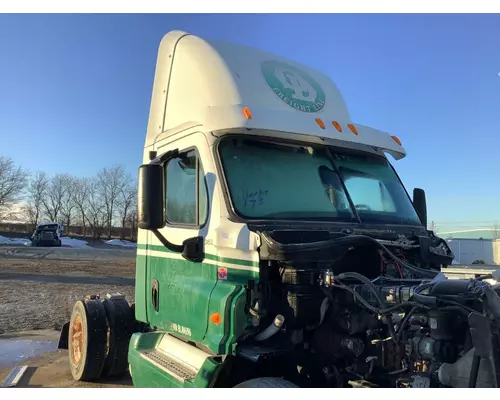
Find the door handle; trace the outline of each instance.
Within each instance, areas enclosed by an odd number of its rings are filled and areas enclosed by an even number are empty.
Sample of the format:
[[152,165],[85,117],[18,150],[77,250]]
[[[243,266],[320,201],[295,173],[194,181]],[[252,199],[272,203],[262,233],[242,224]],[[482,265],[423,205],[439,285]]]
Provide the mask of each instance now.
[[155,279],[153,279],[152,282],[152,303],[154,310],[158,312],[159,308],[159,282]]

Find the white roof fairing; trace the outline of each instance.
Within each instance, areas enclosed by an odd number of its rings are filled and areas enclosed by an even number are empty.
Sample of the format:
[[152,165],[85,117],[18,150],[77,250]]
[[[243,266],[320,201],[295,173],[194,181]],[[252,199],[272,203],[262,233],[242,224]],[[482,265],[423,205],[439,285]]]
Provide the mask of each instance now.
[[[297,134],[302,138],[314,136],[333,140],[338,143],[347,142],[363,146],[376,147],[388,152],[396,159],[404,157],[406,153],[387,133],[354,123],[359,133],[355,136],[346,125],[353,123],[342,95],[330,78],[323,74],[306,66],[270,53],[230,43],[203,39],[180,31],[171,31],[161,41],[158,55],[146,143],[146,147],[154,144],[159,134],[186,124],[193,126],[200,125],[206,131],[223,131],[245,128]],[[248,107],[252,115],[251,119],[244,118],[243,107]],[[338,132],[331,122],[336,121],[342,126],[342,132]],[[317,117],[325,123],[325,129],[320,128],[316,122]]]

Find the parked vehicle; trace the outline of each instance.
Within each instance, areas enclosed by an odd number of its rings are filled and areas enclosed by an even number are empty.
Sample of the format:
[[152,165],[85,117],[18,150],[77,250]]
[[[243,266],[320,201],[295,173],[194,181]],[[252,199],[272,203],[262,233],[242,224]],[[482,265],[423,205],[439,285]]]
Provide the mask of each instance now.
[[61,238],[63,230],[63,226],[56,222],[44,222],[37,225],[35,231],[31,237],[31,242],[33,247],[44,246],[53,246],[60,247],[62,244]]

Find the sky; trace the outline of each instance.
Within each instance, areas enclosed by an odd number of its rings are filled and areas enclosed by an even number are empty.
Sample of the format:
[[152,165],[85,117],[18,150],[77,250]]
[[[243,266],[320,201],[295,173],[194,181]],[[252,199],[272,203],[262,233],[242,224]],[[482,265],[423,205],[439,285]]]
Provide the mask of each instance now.
[[344,94],[352,119],[356,122],[389,132],[401,139],[408,155],[401,161],[392,161],[410,194],[414,187],[423,187],[427,193],[429,219],[436,221],[441,231],[467,227],[490,226],[500,219],[500,69],[500,15],[324,14],[217,15],[175,14],[140,15],[18,15],[0,14],[0,155],[7,156],[31,171],[43,170],[51,174],[66,172],[79,176],[91,176],[107,165],[122,164],[134,177],[141,162],[158,46],[163,35],[170,30],[178,29],[209,38],[226,40],[267,50],[308,65],[328,75]]

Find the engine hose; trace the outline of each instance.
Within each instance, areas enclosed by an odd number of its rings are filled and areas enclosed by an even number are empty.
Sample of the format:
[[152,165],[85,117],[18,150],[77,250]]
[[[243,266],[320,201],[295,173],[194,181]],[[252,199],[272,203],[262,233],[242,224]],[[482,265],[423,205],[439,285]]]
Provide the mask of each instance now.
[[[419,306],[424,308],[426,307],[414,302],[404,302],[393,306],[388,308],[377,308],[370,304],[358,293],[353,289],[343,284],[335,284],[333,287],[348,291],[363,305],[370,311],[376,314],[387,314],[392,313],[403,308],[413,306]],[[329,301],[334,301],[330,294]]]
[[428,283],[420,285],[416,287],[413,293],[413,298],[416,302],[432,307],[437,307],[437,298],[433,296],[429,296],[420,294],[422,291],[434,286],[435,283],[430,282],[432,283]]
[[[372,307],[372,311],[381,314],[389,313],[400,309],[407,306],[418,305],[417,303],[407,302],[401,303],[391,307],[387,308],[383,308],[385,305],[380,295],[372,281],[360,274],[355,272],[347,272],[339,274],[335,278],[336,280],[340,280],[344,278],[352,278],[357,279],[366,284],[370,289],[379,303],[381,308],[378,309],[370,305]],[[360,295],[351,288],[344,284],[336,285],[336,287],[343,286],[355,296],[359,300],[366,306],[369,305]]]
[[418,303],[434,308],[438,307],[439,303],[453,307],[461,308],[464,312],[471,313],[478,313],[478,311],[452,300],[443,299],[433,296],[426,295],[422,295],[421,292],[433,286],[436,283],[427,283],[419,286],[415,289],[413,295],[413,299]]
[[399,338],[397,338],[392,320],[391,314],[389,312],[386,316],[387,323],[388,329],[392,339],[396,344],[398,339]]
[[374,369],[375,361],[376,360],[372,359],[369,364],[369,369],[367,373],[363,376],[363,379],[369,379],[372,374]]
[[425,309],[429,309],[429,307],[422,305],[419,304],[415,302],[407,301],[409,302],[404,302],[396,305],[389,308],[384,309],[380,309],[379,312],[380,314],[391,313],[406,307],[416,307]]
[[315,325],[307,327],[307,330],[313,330],[319,327],[323,322],[326,315],[326,313],[329,307],[329,302],[331,302],[331,300],[327,297],[325,297],[322,302],[320,308],[320,318],[319,322]]
[[323,293],[324,293],[331,305],[334,305],[335,303],[335,299],[334,299],[332,294],[331,291],[325,288],[322,288]]
[[345,278],[351,278],[356,279],[366,284],[367,286],[371,291],[372,292],[379,303],[379,304],[382,308],[384,304],[380,294],[371,280],[360,274],[355,272],[345,272],[335,276],[335,279],[340,281]]
[[450,307],[457,307],[461,308],[468,313],[479,313],[478,311],[466,306],[459,303],[455,301],[449,300],[443,300],[439,299],[439,302]]
[[408,369],[408,367],[406,367],[401,369],[393,371],[387,373],[387,375],[391,375],[391,376],[400,374],[407,371]]
[[409,321],[409,320],[419,307],[418,306],[414,306],[405,316],[400,325],[397,332],[396,338],[398,342],[401,338],[401,335]]
[[349,292],[362,304],[369,310],[374,313],[378,314],[378,309],[370,304],[357,293],[356,291],[349,287],[345,285],[341,284],[335,284],[334,287],[337,288],[348,291]]
[[256,335],[255,340],[259,341],[263,341],[268,339],[275,334],[280,331],[284,323],[284,318],[282,315],[278,314],[270,325],[263,331]]

